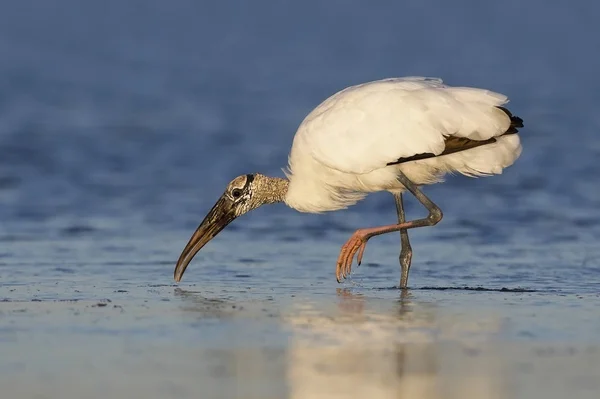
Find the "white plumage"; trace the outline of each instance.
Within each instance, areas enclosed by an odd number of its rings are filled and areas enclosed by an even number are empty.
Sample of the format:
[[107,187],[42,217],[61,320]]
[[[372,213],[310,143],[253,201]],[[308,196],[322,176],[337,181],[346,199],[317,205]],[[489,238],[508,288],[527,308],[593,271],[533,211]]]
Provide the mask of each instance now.
[[[498,107],[508,102],[507,96],[483,89],[447,86],[439,79],[411,77],[380,80],[347,88],[333,95],[313,110],[304,120],[296,133],[290,154],[287,175],[290,182],[285,201],[287,205],[300,211],[313,213],[341,209],[354,204],[368,193],[385,190],[396,192],[405,190],[397,178],[399,169],[416,185],[436,183],[448,172],[457,172],[470,176],[497,174],[515,162],[521,152],[520,140],[517,134],[504,135],[511,125],[511,118]],[[445,139],[450,136],[459,137],[480,141],[496,137],[497,142],[446,155],[392,165],[386,165],[403,158],[425,153],[441,154],[445,147]]]

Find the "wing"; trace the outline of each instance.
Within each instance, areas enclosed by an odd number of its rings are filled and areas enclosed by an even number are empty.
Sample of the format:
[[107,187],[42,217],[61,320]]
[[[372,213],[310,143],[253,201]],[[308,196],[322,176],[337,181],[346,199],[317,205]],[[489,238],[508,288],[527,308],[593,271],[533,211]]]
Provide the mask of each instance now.
[[499,107],[507,102],[506,96],[483,89],[446,86],[438,79],[413,77],[381,80],[347,88],[331,96],[311,112],[301,124],[294,139],[291,158],[294,158],[294,147],[301,147],[304,151],[308,149],[315,160],[331,168],[344,172],[362,174],[384,167],[388,164],[420,154],[440,155],[445,151],[447,138],[463,138],[478,141],[484,141],[503,134],[511,127],[511,117]]

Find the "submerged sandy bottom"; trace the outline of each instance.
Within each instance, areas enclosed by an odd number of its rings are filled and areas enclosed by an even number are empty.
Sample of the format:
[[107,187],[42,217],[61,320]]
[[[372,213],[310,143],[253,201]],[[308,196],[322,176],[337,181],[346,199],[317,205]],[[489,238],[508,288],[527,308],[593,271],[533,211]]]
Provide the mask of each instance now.
[[96,289],[97,299],[18,299],[32,290],[23,286],[0,286],[0,327],[0,384],[4,398],[83,398],[130,397],[159,398],[495,398],[597,398],[600,391],[600,322],[595,315],[600,300],[597,295],[565,295],[552,293],[417,289],[404,294],[392,289],[370,289],[350,284],[345,289],[326,284],[289,293],[290,289],[216,286],[200,291],[197,287],[141,286],[118,290],[89,286],[89,292]]

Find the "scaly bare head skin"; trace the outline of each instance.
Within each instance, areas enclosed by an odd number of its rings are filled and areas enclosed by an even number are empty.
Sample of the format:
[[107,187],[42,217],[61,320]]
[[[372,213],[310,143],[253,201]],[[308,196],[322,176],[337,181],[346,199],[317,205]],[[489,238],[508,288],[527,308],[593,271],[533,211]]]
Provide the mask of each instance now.
[[288,181],[284,179],[268,177],[260,174],[248,174],[236,177],[228,185],[225,191],[208,213],[195,232],[182,252],[176,265],[174,273],[175,281],[180,281],[188,265],[196,254],[214,237],[236,218],[262,205],[282,201],[287,191]]

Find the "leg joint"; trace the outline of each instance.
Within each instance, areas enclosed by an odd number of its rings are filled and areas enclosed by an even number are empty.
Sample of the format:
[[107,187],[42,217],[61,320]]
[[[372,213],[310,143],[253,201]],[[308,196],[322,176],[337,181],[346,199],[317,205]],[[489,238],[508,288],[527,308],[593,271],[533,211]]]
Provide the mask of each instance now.
[[429,222],[430,222],[432,226],[435,225],[441,221],[443,217],[443,214],[440,208],[436,207],[435,207],[431,209],[427,218]]

